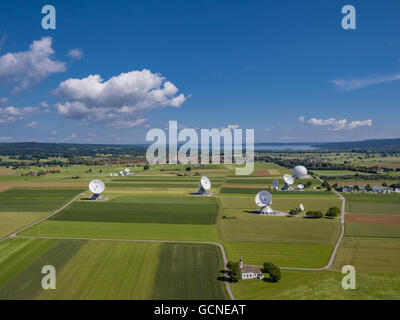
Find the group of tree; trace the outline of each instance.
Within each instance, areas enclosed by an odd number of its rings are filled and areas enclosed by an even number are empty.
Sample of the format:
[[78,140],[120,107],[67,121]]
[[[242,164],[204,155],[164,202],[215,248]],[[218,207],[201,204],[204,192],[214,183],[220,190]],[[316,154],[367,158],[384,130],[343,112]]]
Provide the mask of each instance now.
[[234,282],[238,282],[241,278],[242,274],[239,262],[234,262],[230,261],[227,265],[229,278],[230,278],[230,281]]
[[271,262],[264,262],[263,267],[263,272],[268,274],[269,276],[270,281],[275,282],[279,282],[277,281],[281,280],[281,273],[280,268]]
[[330,207],[325,214],[321,211],[317,210],[310,210],[306,212],[306,215],[311,218],[321,218],[325,216],[326,217],[333,218],[339,216],[341,213],[341,209],[335,206],[334,207]]

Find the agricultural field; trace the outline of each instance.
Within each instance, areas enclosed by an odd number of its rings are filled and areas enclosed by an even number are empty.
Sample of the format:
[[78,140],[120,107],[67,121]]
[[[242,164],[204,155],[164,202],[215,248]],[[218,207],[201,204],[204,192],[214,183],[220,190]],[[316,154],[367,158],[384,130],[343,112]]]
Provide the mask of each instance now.
[[[0,245],[8,253],[0,262],[4,271],[0,280],[0,299],[147,299],[151,297],[154,284],[154,276],[157,270],[160,243],[143,243],[96,241],[64,240],[22,239],[10,239]],[[41,270],[43,265],[53,265],[57,271],[57,290],[44,291],[41,286],[42,275]]]
[[[53,216],[24,230],[0,243],[0,269],[0,299],[209,299],[214,300],[229,299],[221,271],[224,267],[220,249],[212,244],[180,242],[213,242],[223,244],[228,260],[236,261],[242,257],[245,264],[261,265],[266,261],[272,261],[281,267],[300,268],[321,268],[327,264],[340,233],[339,219],[308,219],[301,217],[268,217],[255,214],[259,208],[253,200],[258,191],[269,188],[274,179],[280,180],[289,170],[272,163],[255,163],[255,170],[251,176],[241,177],[235,176],[234,165],[191,166],[190,172],[182,165],[155,165],[146,170],[141,167],[131,167],[131,171],[137,171],[134,176],[110,177],[109,173],[125,168],[121,166],[74,166],[62,168],[61,173],[47,176],[13,176],[9,170],[2,173],[0,184],[8,186],[0,192],[0,239],[50,214],[78,195],[78,199]],[[345,193],[349,210],[364,205],[369,211],[347,216],[345,238],[331,271],[295,271],[283,270],[283,279],[277,284],[259,280],[240,281],[231,285],[235,299],[359,299],[396,297],[396,293],[385,292],[377,288],[381,282],[390,278],[395,284],[400,282],[397,259],[391,256],[399,249],[397,241],[400,237],[399,222],[387,216],[397,217],[398,200],[395,196],[389,202],[378,197],[370,201]],[[296,184],[311,182],[312,187],[302,191],[271,191],[274,209],[286,212],[303,204],[306,209],[326,212],[329,207],[342,205],[336,193],[314,189],[321,181],[311,179],[297,179]],[[340,266],[344,263],[353,263],[360,267],[360,282],[369,286],[356,293],[345,293],[340,288]],[[58,281],[56,291],[41,291],[40,282],[41,278],[40,267],[45,264],[56,265]],[[83,199],[88,197],[87,184],[92,179],[102,179],[106,185],[105,196],[107,200],[90,202]],[[212,182],[211,197],[198,197],[190,194],[198,190],[198,183],[202,175],[208,176]],[[327,286],[324,292],[321,282]],[[81,178],[73,179],[74,174]]]
[[257,280],[241,281],[231,286],[234,294],[237,299],[262,300],[364,300],[396,300],[400,299],[400,273],[369,273],[361,272],[357,274],[357,290],[343,290],[341,283],[343,276],[340,272],[326,271],[298,271],[282,270],[282,280],[276,283]]
[[217,246],[200,244],[182,244],[164,243],[161,248],[159,263],[163,267],[158,269],[156,276],[152,298],[164,300],[166,299],[189,300],[205,299],[212,300],[222,300],[227,298],[224,281],[218,280],[224,267],[220,251]]
[[400,194],[365,194],[357,193],[353,194],[345,193],[343,195],[346,199],[346,212],[354,213],[375,214],[400,214]]

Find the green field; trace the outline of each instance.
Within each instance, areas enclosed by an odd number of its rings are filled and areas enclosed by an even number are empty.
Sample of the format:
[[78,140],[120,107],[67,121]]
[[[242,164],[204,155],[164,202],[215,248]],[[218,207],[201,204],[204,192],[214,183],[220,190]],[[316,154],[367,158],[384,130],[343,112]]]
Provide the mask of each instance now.
[[268,261],[272,261],[277,265],[281,267],[312,268],[319,268],[324,266],[328,263],[333,247],[331,246],[313,245],[286,244],[259,242],[223,242],[228,256],[228,260],[237,261],[241,258],[243,259],[245,264],[256,265],[263,265],[264,262]]
[[[42,240],[10,239],[8,246],[15,250],[4,259],[0,263],[6,266],[6,271],[2,276],[0,284],[0,299],[150,299],[154,284],[154,278],[158,265],[159,243],[142,243],[98,241],[62,240]],[[43,277],[41,270],[44,265],[52,265],[56,268],[57,280],[55,290],[42,290],[41,281]],[[12,266],[20,267],[19,273]],[[27,241],[31,242],[29,246],[23,243]],[[25,268],[21,268],[24,263]]]
[[335,269],[340,270],[343,265],[349,264],[355,266],[357,270],[364,272],[373,272],[377,273],[382,272],[394,272],[398,273],[400,269],[400,239],[364,238],[355,238],[345,237],[340,247],[335,260],[334,267]]
[[360,237],[381,238],[400,238],[400,224],[369,224],[347,223],[345,231],[345,236],[352,237]]
[[217,246],[200,244],[176,244],[164,243],[161,249],[159,262],[162,267],[158,269],[156,276],[152,299],[171,300],[177,299],[180,300],[198,300],[196,299],[218,300],[227,299],[224,281],[218,280],[221,275],[219,271],[223,269],[223,263],[220,251]]
[[[242,177],[234,176],[235,165],[225,164],[205,166],[191,166],[192,171],[186,172],[186,165],[155,165],[144,171],[142,167],[131,167],[136,176],[110,178],[108,173],[122,171],[126,165],[93,166],[77,165],[61,168],[61,173],[39,177],[10,175],[9,169],[0,176],[0,186],[10,188],[0,193],[0,239],[54,211],[83,191],[91,179],[100,178],[106,183],[105,201],[91,201],[77,200],[56,215],[17,234],[28,238],[10,238],[0,243],[0,299],[200,299],[215,300],[228,299],[221,271],[224,267],[220,250],[216,245],[195,243],[185,244],[178,241],[205,242],[218,242],[223,244],[229,260],[237,261],[242,257],[245,264],[261,265],[268,260],[282,267],[321,268],[327,264],[340,233],[339,219],[308,219],[301,217],[282,217],[258,216],[254,196],[290,170],[275,164],[257,162],[251,176]],[[346,233],[330,271],[282,271],[283,279],[279,283],[257,280],[245,280],[231,284],[235,299],[400,299],[400,224],[346,223]],[[286,213],[303,203],[306,210],[318,210],[325,212],[332,206],[341,207],[341,200],[335,193],[310,189],[303,191],[272,191],[272,208]],[[400,195],[368,195],[360,194],[345,194],[348,212],[363,213],[400,213]],[[51,264],[57,268],[57,288],[54,292],[41,290],[41,266]],[[339,272],[345,263],[357,267],[357,290],[344,291],[340,285],[343,275]],[[207,175],[211,180],[213,197],[190,196],[190,192],[196,191],[201,175]],[[317,186],[320,182],[314,179],[297,179],[295,184],[310,181]],[[29,237],[75,238],[71,239],[34,239]],[[305,157],[306,154],[295,154],[281,157]],[[392,285],[385,290],[386,281]],[[321,155],[335,159],[331,154]],[[264,184],[264,188],[251,187]],[[119,240],[141,240],[139,242]],[[177,176],[184,173],[191,176]]]
[[121,196],[109,201],[82,201],[76,202],[68,207],[58,214],[52,217],[53,220],[74,221],[113,222],[144,223],[193,224],[191,225],[204,224],[215,224],[218,211],[218,203],[215,198],[207,197],[176,197],[172,196],[168,197],[162,196]]
[[176,224],[136,223],[100,222],[73,221],[46,220],[20,233],[19,235],[32,236],[70,237],[75,238],[94,238],[117,239],[146,240],[160,240],[183,241],[217,241],[217,233],[215,225],[198,225]]
[[21,212],[6,212],[0,211],[0,239],[40,219],[48,215],[48,212],[27,212],[29,211]]
[[263,300],[373,300],[380,299],[385,300],[400,299],[400,273],[390,274],[362,273],[357,273],[356,290],[343,290],[341,283],[344,275],[339,272],[325,271],[296,271],[282,270],[282,280],[276,283],[258,280],[251,280],[241,281],[231,286],[236,299]]
[[242,241],[245,242],[263,242],[282,243],[303,244],[326,245],[333,245],[336,241],[339,235],[339,224],[337,221],[328,219],[311,219],[297,218],[260,216],[252,214],[242,214],[238,219],[221,219],[219,227],[220,235],[223,241],[234,242]]
[[0,193],[0,211],[51,211],[57,209],[80,193],[84,191],[84,189],[68,188],[14,188],[1,192]]
[[400,195],[396,194],[362,194],[358,193],[354,194],[349,194],[345,193],[343,194],[346,199],[346,211],[354,213],[377,214],[400,214]]

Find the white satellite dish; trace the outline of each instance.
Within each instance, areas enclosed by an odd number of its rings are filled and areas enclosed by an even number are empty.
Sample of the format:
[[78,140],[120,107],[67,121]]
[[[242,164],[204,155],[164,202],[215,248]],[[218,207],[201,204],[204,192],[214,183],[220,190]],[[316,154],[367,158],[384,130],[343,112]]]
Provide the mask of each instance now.
[[125,170],[125,173],[129,173],[130,171],[129,167],[128,169],[127,167]]
[[209,190],[211,187],[211,183],[209,179],[205,176],[203,176],[200,181],[201,187],[202,187],[206,190]]
[[120,171],[120,175],[123,176],[124,176],[125,172],[124,174],[124,171]]
[[208,177],[204,176],[202,176],[200,180],[200,183],[198,184],[199,190],[196,194],[203,195],[207,194],[207,192],[205,192],[211,188],[211,183]]
[[274,214],[274,212],[271,208],[270,206],[272,203],[272,197],[270,193],[268,191],[264,190],[259,192],[258,193],[255,198],[256,205],[262,208],[259,210],[259,214],[268,214],[266,215]]
[[302,213],[304,210],[304,205],[302,204],[301,203],[299,207],[301,211]]
[[298,184],[297,188],[298,186],[298,189],[303,190],[304,189],[304,185],[302,184]]
[[294,183],[294,179],[291,175],[287,174],[284,175],[284,180],[287,185],[292,185]]
[[272,202],[272,197],[270,193],[268,191],[264,190],[259,192],[258,192],[255,198],[255,201],[258,206],[263,207],[271,204]]
[[272,187],[277,187],[279,182],[278,180],[274,180],[272,184],[274,186]]
[[105,185],[103,181],[99,180],[92,180],[89,184],[89,190],[93,193],[92,200],[99,199],[101,198],[101,193],[103,193],[105,189]]

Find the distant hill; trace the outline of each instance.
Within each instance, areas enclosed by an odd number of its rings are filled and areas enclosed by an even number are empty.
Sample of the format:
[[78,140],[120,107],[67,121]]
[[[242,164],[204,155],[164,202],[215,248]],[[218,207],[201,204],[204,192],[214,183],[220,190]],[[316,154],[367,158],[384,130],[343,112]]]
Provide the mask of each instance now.
[[136,155],[141,155],[145,153],[146,149],[143,145],[117,145],[95,144],[79,144],[57,143],[46,143],[24,142],[22,143],[0,143],[0,155],[6,156],[11,155],[17,155],[22,156],[27,155],[39,158],[52,157],[60,156],[61,157],[68,158],[76,156],[95,156],[98,154],[104,154],[119,155],[123,154]]
[[350,142],[342,142],[320,143],[312,143],[311,145],[316,148],[334,150],[365,150],[388,151],[400,151],[400,139],[375,139],[373,140],[369,140]]

